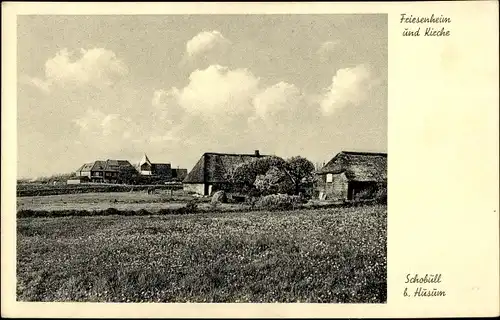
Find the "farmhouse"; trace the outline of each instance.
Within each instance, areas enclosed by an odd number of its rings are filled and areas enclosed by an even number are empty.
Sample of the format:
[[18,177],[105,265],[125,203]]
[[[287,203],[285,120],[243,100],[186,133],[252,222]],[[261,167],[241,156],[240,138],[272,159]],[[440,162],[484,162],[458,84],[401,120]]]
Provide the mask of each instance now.
[[151,176],[160,177],[166,180],[170,180],[172,177],[172,171],[170,163],[152,163],[149,159],[145,153],[144,155],[136,167],[138,172],[143,176]]
[[217,190],[223,185],[228,183],[227,176],[230,173],[231,169],[242,163],[249,161],[257,157],[266,157],[260,154],[257,149],[254,154],[238,154],[216,153],[204,153],[183,181],[183,189],[203,195],[208,195]]
[[322,168],[317,173],[319,176],[318,189],[320,199],[335,200],[356,200],[373,198],[379,188],[386,188],[387,182],[387,153],[355,152],[343,151],[339,153]]
[[87,163],[81,166],[76,172],[76,176],[79,177],[78,180],[82,181],[82,177],[87,177],[90,182],[106,182],[110,183],[125,182],[133,176],[137,174],[136,169],[131,165],[129,161],[125,160],[113,160],[109,159],[105,161],[98,160],[91,163]]

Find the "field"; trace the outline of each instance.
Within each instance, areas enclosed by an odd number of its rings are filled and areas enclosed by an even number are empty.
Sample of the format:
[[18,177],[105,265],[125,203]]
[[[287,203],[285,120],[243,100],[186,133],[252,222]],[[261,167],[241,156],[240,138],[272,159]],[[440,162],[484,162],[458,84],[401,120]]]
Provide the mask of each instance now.
[[16,192],[18,197],[33,196],[44,196],[66,194],[80,194],[84,193],[109,192],[123,192],[147,190],[153,187],[157,190],[167,191],[168,190],[177,190],[182,189],[182,184],[176,183],[165,185],[134,185],[116,184],[94,183],[89,183],[69,185],[64,183],[53,184],[41,183],[18,183]]
[[17,295],[19,301],[172,302],[265,302],[386,303],[386,206],[373,205],[359,207],[299,210],[278,212],[258,211],[251,212],[201,213],[187,215],[105,216],[41,218],[17,218]]
[[198,199],[190,195],[184,194],[182,190],[173,191],[172,195],[168,190],[159,190],[153,194],[149,194],[145,191],[121,192],[107,192],[53,195],[41,196],[26,196],[17,198],[17,206],[18,210],[47,210],[51,211],[72,210],[104,210],[111,207],[120,210],[136,210],[143,209],[151,211],[156,211],[167,208],[178,208],[184,205],[187,201],[195,199],[199,202],[206,202],[210,199]]
[[[128,214],[137,214],[133,212],[143,211],[142,216],[146,213],[172,213],[177,210],[182,209],[190,202],[196,202],[197,211],[203,211],[207,212],[214,211],[214,207],[211,205],[209,197],[201,197],[192,195],[180,190],[156,190],[152,195],[144,191],[83,193],[69,194],[62,194],[42,196],[29,196],[17,197],[17,206],[18,216],[32,216],[33,213],[26,214],[26,211],[34,211],[37,216],[75,215],[75,211],[79,211],[81,215],[108,214],[103,212],[112,208]],[[241,211],[250,210],[251,206],[246,203],[220,203],[215,210],[220,211]],[[311,201],[301,206],[305,208],[317,208],[330,207],[337,204],[329,202]]]

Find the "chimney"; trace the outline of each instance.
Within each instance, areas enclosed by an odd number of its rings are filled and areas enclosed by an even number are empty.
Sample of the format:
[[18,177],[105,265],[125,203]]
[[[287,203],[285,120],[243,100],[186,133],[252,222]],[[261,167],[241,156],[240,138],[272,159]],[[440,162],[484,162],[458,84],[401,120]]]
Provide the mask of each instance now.
[[259,157],[260,155],[260,154],[259,150],[255,150],[255,156]]

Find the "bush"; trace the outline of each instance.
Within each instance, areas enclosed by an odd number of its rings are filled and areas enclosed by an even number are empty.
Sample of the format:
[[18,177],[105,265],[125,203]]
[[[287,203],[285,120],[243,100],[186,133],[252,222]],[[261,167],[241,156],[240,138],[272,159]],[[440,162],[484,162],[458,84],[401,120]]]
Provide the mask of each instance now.
[[256,207],[263,209],[274,210],[287,210],[294,209],[300,207],[301,199],[297,196],[293,196],[285,194],[275,194],[271,195],[265,196],[261,198],[255,203]]
[[255,208],[259,199],[259,198],[254,196],[250,196],[245,199],[245,203],[250,206],[251,209]]
[[116,215],[120,214],[119,210],[118,210],[115,208],[108,208],[107,210],[106,208],[104,215]]
[[184,212],[187,213],[193,213],[197,211],[198,207],[196,201],[192,200],[188,202],[184,208]]
[[227,201],[227,197],[225,191],[219,190],[220,191],[216,191],[212,196],[211,201],[212,205],[216,205],[222,203],[226,203]]
[[377,189],[377,190],[375,194],[375,201],[381,204],[387,204],[387,186],[385,185],[380,185]]

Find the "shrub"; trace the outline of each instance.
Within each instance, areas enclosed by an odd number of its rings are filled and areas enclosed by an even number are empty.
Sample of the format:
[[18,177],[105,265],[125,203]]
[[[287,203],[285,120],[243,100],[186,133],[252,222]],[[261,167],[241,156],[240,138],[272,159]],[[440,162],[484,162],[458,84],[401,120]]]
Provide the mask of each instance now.
[[375,194],[375,198],[376,202],[383,204],[387,204],[387,186],[385,185],[379,185]]
[[300,207],[301,202],[299,196],[293,196],[285,194],[275,194],[271,195],[265,196],[256,201],[256,207],[263,209],[274,210],[288,210]]
[[217,205],[221,203],[226,203],[227,201],[227,197],[225,191],[219,190],[214,193],[211,199],[212,206],[213,205]]
[[119,210],[118,210],[115,208],[108,208],[107,210],[106,208],[104,215],[116,215],[120,214]]
[[[143,216],[151,215],[151,214],[148,210],[144,209],[141,209],[136,212],[135,213],[135,214]],[[130,215],[134,215],[134,211],[133,213],[132,209]],[[126,213],[125,215],[127,215]]]
[[192,200],[188,202],[184,208],[184,212],[187,213],[193,213],[197,211],[198,207],[196,201]]
[[258,197],[250,196],[245,199],[245,203],[249,205],[252,209],[256,207],[257,203],[257,202],[259,199]]

